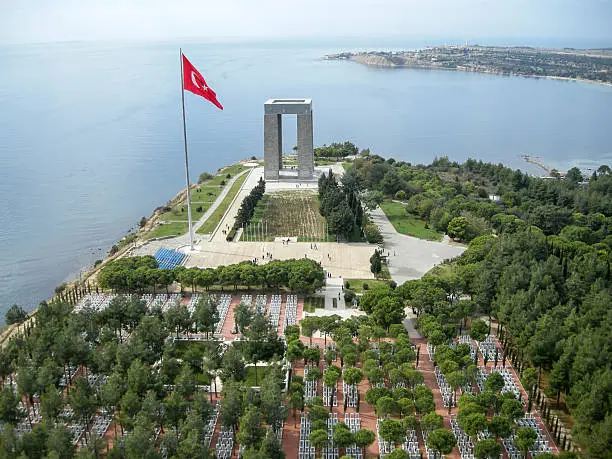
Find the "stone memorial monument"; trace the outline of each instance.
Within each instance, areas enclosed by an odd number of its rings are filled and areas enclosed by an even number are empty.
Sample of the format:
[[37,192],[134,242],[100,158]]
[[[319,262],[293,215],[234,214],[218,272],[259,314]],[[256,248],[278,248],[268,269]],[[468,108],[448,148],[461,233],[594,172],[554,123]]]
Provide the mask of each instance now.
[[297,114],[297,170],[299,179],[309,179],[313,177],[314,173],[313,122],[312,115],[312,99],[268,99],[264,105],[264,180],[278,180],[283,167],[282,160],[282,114]]

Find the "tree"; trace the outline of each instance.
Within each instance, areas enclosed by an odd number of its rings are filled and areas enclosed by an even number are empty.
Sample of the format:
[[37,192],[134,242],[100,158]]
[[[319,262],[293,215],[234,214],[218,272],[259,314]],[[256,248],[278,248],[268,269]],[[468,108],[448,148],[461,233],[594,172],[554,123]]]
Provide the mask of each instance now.
[[16,425],[19,417],[18,405],[19,401],[13,393],[12,388],[3,388],[0,392],[0,421],[12,425]]
[[486,377],[484,384],[485,388],[495,393],[499,393],[503,389],[505,382],[503,376],[498,372],[492,372]]
[[239,332],[244,334],[245,329],[248,327],[251,322],[252,318],[252,314],[250,310],[250,306],[242,302],[235,307],[234,312],[235,322]]
[[534,444],[538,437],[536,432],[533,428],[529,427],[519,427],[516,432],[515,444],[524,455],[526,455],[529,448]]
[[327,430],[319,429],[320,430],[315,430],[310,433],[309,438],[310,444],[316,449],[318,458],[320,455],[321,449],[327,447],[329,443],[328,434]]
[[484,321],[480,320],[474,320],[471,324],[469,335],[472,339],[480,342],[484,340],[489,334],[489,327]]
[[333,431],[333,440],[336,447],[344,449],[354,443],[354,436],[353,434],[344,422],[340,422],[334,426]]
[[386,419],[380,423],[379,432],[380,435],[383,440],[387,441],[393,445],[399,444],[403,442],[405,438],[406,432],[401,422],[396,420],[390,419]]
[[392,397],[384,396],[377,400],[376,405],[376,413],[379,418],[385,418],[391,415],[399,412],[399,407],[396,401]]
[[444,428],[444,422],[442,416],[434,412],[431,412],[423,416],[421,420],[421,425],[424,430],[429,432],[433,432],[435,430]]
[[[285,454],[282,448],[280,440],[272,433],[268,433],[264,439],[260,447],[259,451],[261,459],[285,459]],[[249,457],[245,457],[245,459],[249,459]]]
[[583,181],[584,179],[580,170],[576,167],[572,167],[572,168],[568,170],[565,176],[565,180],[566,180],[574,184],[576,184]]
[[65,427],[59,425],[49,429],[46,445],[47,448],[50,453],[56,453],[58,458],[69,458],[74,457],[76,448],[72,440],[72,433]]
[[48,386],[41,396],[41,400],[40,400],[42,415],[45,420],[54,421],[56,420],[64,405],[64,401],[61,393],[52,385]]
[[501,445],[497,443],[494,439],[490,438],[486,438],[478,441],[474,446],[474,456],[478,459],[498,459],[501,454]]
[[251,405],[246,410],[244,414],[240,418],[239,422],[240,428],[237,435],[237,440],[239,444],[245,446],[246,448],[258,446],[264,437],[265,433],[265,429],[263,426],[263,418],[261,413],[255,406]]
[[229,380],[240,381],[244,379],[245,375],[245,365],[243,355],[234,343],[228,347],[223,355],[221,367],[221,377],[226,384]]
[[17,323],[22,323],[27,318],[27,314],[24,309],[20,305],[15,304],[9,308],[5,314],[5,324],[9,325]]
[[452,238],[460,241],[465,240],[468,230],[469,223],[467,217],[460,216],[452,219],[448,224],[447,231],[448,235]]
[[396,449],[390,452],[389,454],[385,455],[385,458],[390,459],[409,459],[410,456],[409,456],[407,452],[400,448],[401,449]]
[[94,392],[86,379],[80,376],[74,379],[74,387],[69,393],[68,398],[70,405],[73,410],[75,415],[83,424],[87,426],[87,430],[89,430],[89,423],[97,409],[97,405]]
[[361,429],[354,433],[354,439],[355,443],[358,447],[362,448],[362,456],[366,458],[365,449],[375,441],[376,437],[375,433],[373,431],[365,429]]
[[512,431],[512,427],[508,419],[502,416],[493,416],[489,422],[487,430],[496,438],[505,438],[509,436]]
[[432,450],[438,453],[445,454],[449,454],[456,445],[456,439],[452,431],[445,429],[438,429],[428,434],[426,441],[427,446]]
[[381,272],[382,268],[382,262],[380,254],[378,250],[375,250],[373,254],[370,258],[370,269],[373,274],[377,275]]
[[377,324],[387,330],[391,324],[400,323],[405,317],[405,311],[401,299],[394,295],[383,298],[373,307],[371,316]]
[[502,403],[500,412],[511,422],[515,420],[520,419],[523,415],[523,407],[522,403],[518,400],[514,398],[508,398],[510,399],[505,399]]

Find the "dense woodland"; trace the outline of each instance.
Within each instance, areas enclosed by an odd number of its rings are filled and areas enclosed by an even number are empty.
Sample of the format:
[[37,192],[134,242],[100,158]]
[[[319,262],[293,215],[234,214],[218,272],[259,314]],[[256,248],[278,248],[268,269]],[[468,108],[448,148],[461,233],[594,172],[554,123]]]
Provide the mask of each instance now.
[[[585,457],[606,457],[612,449],[612,314],[610,261],[612,241],[607,229],[612,227],[612,177],[609,166],[601,166],[585,184],[579,170],[570,170],[564,179],[540,179],[502,166],[471,160],[458,164],[441,157],[429,166],[417,166],[376,157],[358,158],[342,180],[345,187],[361,192],[365,200],[397,199],[405,202],[407,212],[417,215],[441,231],[457,231],[453,236],[471,242],[467,251],[459,258],[435,268],[420,280],[410,281],[398,288],[407,304],[420,314],[421,328],[433,343],[442,344],[456,335],[472,314],[479,313],[494,317],[500,324],[500,331],[509,352],[517,354],[525,364],[546,372],[539,382],[550,395],[565,403],[575,422],[574,437],[585,449]],[[496,203],[488,198],[491,193],[501,197]]]

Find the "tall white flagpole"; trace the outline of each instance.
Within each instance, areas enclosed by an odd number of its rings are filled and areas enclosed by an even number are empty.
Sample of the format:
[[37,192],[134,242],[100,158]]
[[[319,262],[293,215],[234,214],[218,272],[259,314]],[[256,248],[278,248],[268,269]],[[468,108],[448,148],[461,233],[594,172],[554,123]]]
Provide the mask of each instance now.
[[188,152],[187,147],[186,126],[185,107],[184,98],[184,92],[183,59],[182,48],[180,48],[181,76],[182,109],[184,142],[185,160],[186,186],[186,193],[188,212],[188,220],[189,242],[190,250],[194,251],[193,238],[190,193],[189,169],[188,166]]

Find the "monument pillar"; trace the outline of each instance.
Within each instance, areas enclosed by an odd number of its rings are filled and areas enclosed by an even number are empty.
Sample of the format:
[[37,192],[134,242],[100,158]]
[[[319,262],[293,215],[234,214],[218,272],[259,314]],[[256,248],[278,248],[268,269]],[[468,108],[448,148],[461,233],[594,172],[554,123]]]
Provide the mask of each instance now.
[[314,158],[313,135],[313,123],[312,112],[305,114],[297,114],[297,151],[298,173],[298,178],[311,178],[314,173]]
[[281,167],[282,147],[282,123],[280,114],[264,114],[264,178],[267,179],[278,180],[279,176],[279,171]]

